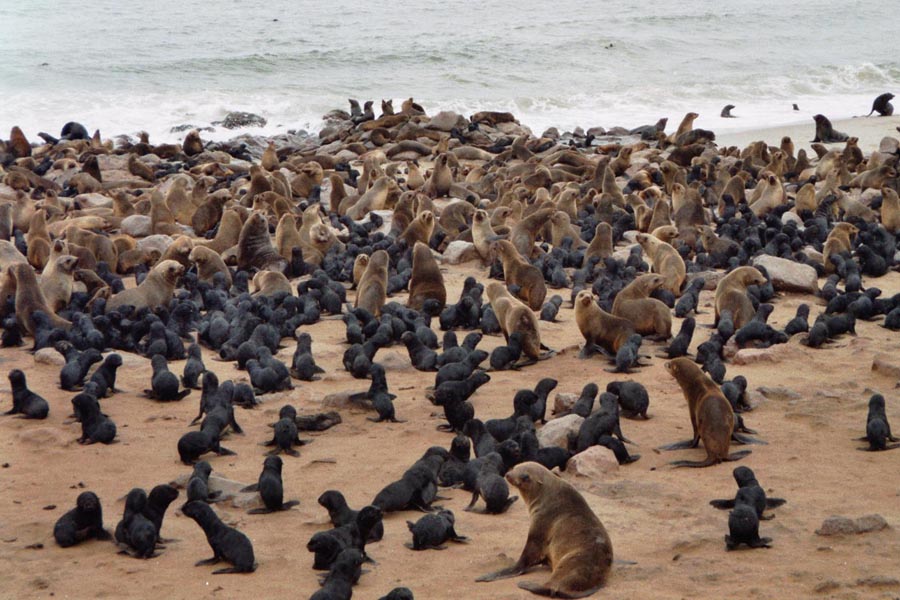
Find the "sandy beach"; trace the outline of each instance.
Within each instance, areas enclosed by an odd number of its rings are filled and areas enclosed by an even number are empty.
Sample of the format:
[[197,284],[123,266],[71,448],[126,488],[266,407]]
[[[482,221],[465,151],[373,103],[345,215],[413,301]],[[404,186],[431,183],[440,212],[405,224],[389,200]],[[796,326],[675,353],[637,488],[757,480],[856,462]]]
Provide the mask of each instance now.
[[[576,325],[568,289],[547,289],[565,299],[555,323],[540,322],[541,339],[557,355],[521,369],[490,372],[491,381],[470,398],[481,420],[509,416],[515,392],[550,376],[560,381],[549,400],[548,416],[557,393],[579,393],[584,384],[633,379],[645,385],[650,395],[650,420],[622,419],[621,427],[641,459],[594,478],[562,474],[587,500],[610,534],[617,561],[599,598],[783,599],[790,598],[888,599],[900,596],[896,556],[900,553],[897,452],[861,452],[869,396],[884,393],[888,419],[900,428],[900,339],[878,319],[856,322],[856,335],[843,335],[820,349],[802,345],[803,333],[765,350],[742,351],[744,359],[727,361],[727,378],[745,375],[753,410],[742,417],[766,444],[749,446],[753,453],[741,461],[700,469],[672,469],[668,461],[704,458],[703,449],[661,452],[656,447],[690,437],[691,427],[684,396],[657,355],[666,344],[644,340],[645,365],[628,375],[605,372],[610,363],[602,357],[578,358],[583,339]],[[105,526],[112,530],[121,517],[128,490],[174,481],[192,471],[179,461],[175,445],[198,410],[199,390],[179,402],[161,403],[143,397],[152,373],[149,359],[124,352],[115,395],[100,402],[119,428],[116,444],[79,446],[80,425],[67,423],[72,393],[59,390],[59,365],[38,363],[29,352],[30,337],[24,347],[0,349],[2,368],[25,370],[30,388],[48,400],[51,414],[43,422],[0,416],[0,598],[245,598],[308,597],[320,587],[305,544],[314,533],[329,528],[327,513],[315,501],[325,489],[341,490],[352,508],[361,508],[433,445],[448,447],[453,436],[435,429],[445,418],[424,396],[435,375],[414,370],[401,343],[379,350],[400,423],[372,423],[372,411],[340,406],[342,423],[322,433],[300,433],[313,442],[301,448],[299,457],[283,456],[285,498],[301,501],[295,510],[253,516],[227,501],[213,506],[219,517],[251,538],[259,567],[253,575],[211,575],[212,568],[193,565],[212,554],[200,528],[179,512],[185,490],[167,512],[161,535],[174,539],[155,559],[144,561],[121,555],[111,542],[92,541],[63,550],[52,539],[53,524],[85,489],[96,492],[103,504]],[[521,552],[528,531],[529,513],[520,499],[502,516],[464,511],[472,495],[460,489],[442,489],[439,504],[456,514],[456,531],[471,539],[442,551],[409,551],[407,522],[422,515],[405,511],[386,515],[384,540],[366,546],[373,560],[353,591],[353,598],[376,600],[398,585],[410,588],[418,599],[534,599],[517,581],[546,579],[547,569],[495,583],[474,583],[477,576],[509,565]],[[366,390],[369,381],[353,379],[340,362],[347,345],[342,321],[325,319],[297,331],[311,334],[313,356],[325,372],[320,382],[294,382],[294,390],[259,396],[262,404],[253,410],[234,409],[245,435],[228,434],[222,441],[236,456],[205,455],[215,474],[247,485],[256,481],[279,408],[291,403],[303,414],[333,409],[322,401],[330,394]],[[773,539],[770,549],[724,551],[729,513],[710,507],[709,500],[734,496],[733,467],[751,466],[768,495],[788,500],[760,525],[760,534]],[[720,148],[763,140],[776,147],[785,134],[808,151],[815,127],[811,123],[719,135],[715,141]],[[835,120],[834,128],[856,137],[867,156],[885,136],[898,137],[899,117]],[[780,331],[804,302],[811,306],[810,322],[825,309],[825,301],[812,294],[778,292],[769,324]],[[830,516],[858,518],[878,514],[888,526],[868,533],[827,536],[815,533]],[[449,302],[455,302],[468,275],[487,285],[488,269],[476,260],[457,265],[441,264]],[[691,353],[712,334],[714,291],[701,292]],[[204,364],[222,380],[248,381],[247,373],[204,347]],[[880,278],[863,277],[863,286],[880,288],[884,299],[900,293],[900,273],[892,270]],[[289,364],[297,342],[285,337],[276,357]],[[0,379],[0,410],[10,408],[10,386],[5,376]],[[478,348],[489,351],[503,343],[502,335],[485,336]],[[169,369],[180,375],[184,361],[171,361]],[[402,291],[388,299],[405,304],[408,295]],[[0,185],[0,196],[15,197],[14,190]],[[361,172],[364,156],[350,161]],[[672,330],[677,333],[682,320],[673,317]]]

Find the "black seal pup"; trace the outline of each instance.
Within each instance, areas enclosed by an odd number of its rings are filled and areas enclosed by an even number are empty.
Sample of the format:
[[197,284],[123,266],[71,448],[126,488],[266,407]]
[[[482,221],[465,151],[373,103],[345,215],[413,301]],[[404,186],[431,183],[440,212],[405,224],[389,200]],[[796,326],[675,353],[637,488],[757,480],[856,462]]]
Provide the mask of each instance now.
[[223,560],[234,566],[216,570],[212,574],[242,573],[253,572],[257,567],[251,542],[245,534],[225,524],[205,502],[192,501],[185,504],[182,509],[183,514],[193,519],[203,530],[214,553],[212,558],[196,562],[195,566],[215,564]]
[[436,513],[430,513],[424,516],[414,523],[407,520],[407,525],[412,535],[412,543],[405,544],[406,547],[415,550],[435,549],[440,550],[446,549],[445,542],[450,541],[461,543],[467,542],[468,538],[457,534],[454,527],[455,517],[450,510],[441,510]]
[[193,501],[214,502],[221,495],[221,491],[210,492],[209,487],[209,477],[212,471],[211,465],[206,461],[199,461],[194,464],[194,469],[189,479],[186,487],[187,501],[189,502]]
[[866,429],[866,435],[858,440],[869,442],[869,448],[860,448],[860,450],[871,451],[888,450],[900,447],[900,444],[887,444],[887,441],[896,442],[900,440],[893,435],[885,411],[885,398],[880,394],[875,394],[869,399]]
[[53,534],[58,545],[62,547],[70,547],[89,539],[107,540],[111,539],[110,533],[104,529],[101,502],[94,492],[87,491],[80,494],[76,501],[76,507],[65,513],[55,524]]
[[[320,495],[317,502],[328,511],[330,520],[334,527],[339,527],[355,521],[358,513],[358,511],[351,509],[342,493],[336,490],[327,490]],[[368,542],[375,542],[382,539],[384,532],[383,523],[379,522],[376,526],[371,529],[369,533]]]
[[165,356],[158,354],[154,354],[151,360],[151,364],[153,369],[153,374],[151,380],[151,389],[145,390],[145,394],[151,398],[162,401],[175,401],[183,399],[190,393],[190,389],[179,391],[179,378],[169,370]]
[[49,405],[45,399],[28,389],[26,379],[24,372],[18,369],[10,370],[8,377],[12,388],[13,404],[12,409],[4,413],[5,415],[16,414],[21,414],[23,418],[40,419],[46,418],[49,412]]
[[115,538],[122,548],[121,552],[139,558],[152,558],[155,554],[157,538],[157,531],[154,525],[144,514],[147,506],[148,498],[144,489],[134,488],[127,494],[123,518],[117,525],[115,532]]
[[264,461],[263,468],[257,483],[245,487],[240,491],[245,492],[258,491],[265,506],[248,510],[249,514],[265,514],[277,511],[285,511],[300,503],[296,500],[283,502],[283,489],[282,474],[283,460],[277,456],[268,456]]

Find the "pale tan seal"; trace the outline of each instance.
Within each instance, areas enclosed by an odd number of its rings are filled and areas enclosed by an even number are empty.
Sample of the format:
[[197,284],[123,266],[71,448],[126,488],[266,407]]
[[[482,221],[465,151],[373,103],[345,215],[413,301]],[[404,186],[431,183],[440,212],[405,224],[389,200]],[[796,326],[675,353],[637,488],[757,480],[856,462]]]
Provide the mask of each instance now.
[[213,250],[203,246],[196,246],[191,249],[188,259],[197,266],[198,280],[203,282],[212,283],[216,273],[222,273],[225,277],[226,286],[232,286],[232,277],[230,271],[225,264],[220,255]]
[[726,310],[731,313],[734,324],[736,330],[741,328],[752,319],[755,313],[752,303],[747,294],[747,287],[751,285],[761,285],[766,283],[766,279],[759,270],[750,266],[743,266],[735,269],[720,279],[717,285],[715,295],[715,325],[718,325],[721,313]]
[[413,249],[412,273],[409,285],[409,295],[407,306],[420,312],[425,301],[429,299],[437,300],[442,310],[446,303],[446,290],[441,272],[437,262],[434,257],[430,248],[422,242],[416,242]]
[[152,309],[167,303],[172,297],[178,280],[184,272],[184,267],[176,261],[168,260],[159,263],[149,272],[145,280],[137,287],[125,290],[112,296],[106,304],[106,313],[121,306],[129,305],[139,309],[147,307]]
[[527,541],[520,557],[514,566],[478,578],[477,581],[492,581],[524,574],[539,564],[548,563],[551,570],[551,578],[543,584],[520,582],[519,587],[539,595],[561,598],[582,598],[594,594],[605,584],[613,562],[613,550],[609,535],[582,495],[572,486],[536,462],[526,462],[518,465],[506,474],[507,481],[518,489],[528,507],[530,523]]
[[389,259],[388,253],[383,250],[377,250],[371,256],[365,271],[358,285],[355,307],[365,309],[375,316],[379,316],[386,300]]

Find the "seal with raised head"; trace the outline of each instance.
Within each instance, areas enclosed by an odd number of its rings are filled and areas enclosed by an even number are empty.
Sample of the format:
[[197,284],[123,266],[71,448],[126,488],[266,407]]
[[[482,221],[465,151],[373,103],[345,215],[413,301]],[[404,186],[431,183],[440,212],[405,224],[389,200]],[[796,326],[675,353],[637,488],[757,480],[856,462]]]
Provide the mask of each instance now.
[[492,244],[492,250],[502,263],[504,276],[507,286],[517,285],[520,289],[519,295],[532,310],[540,310],[542,306],[547,293],[545,281],[540,269],[530,264],[521,256],[512,243],[506,240],[498,240]]
[[239,269],[247,269],[252,267],[261,270],[269,270],[283,272],[287,266],[287,262],[276,250],[273,245],[269,234],[268,223],[264,215],[258,212],[253,212],[247,219],[240,232],[237,253],[237,265]]
[[111,540],[111,534],[103,528],[102,506],[99,499],[94,492],[87,491],[81,493],[76,500],[76,507],[66,513],[55,523],[53,534],[58,545],[62,547],[70,547],[88,539]]
[[889,93],[885,93],[880,95],[874,100],[871,112],[866,116],[871,116],[874,112],[878,112],[880,116],[893,116],[893,107],[890,101],[895,97],[894,94]]
[[212,574],[238,573],[253,572],[257,567],[251,542],[245,534],[225,524],[206,503],[199,501],[192,501],[185,504],[182,508],[182,513],[191,518],[202,528],[214,553],[213,557],[195,563],[196,566],[215,564],[223,560],[233,565],[232,567],[216,570]]
[[592,595],[605,583],[613,561],[613,553],[611,541],[603,525],[577,490],[538,463],[527,462],[516,466],[506,474],[507,481],[518,489],[527,504],[531,520],[527,541],[520,557],[514,566],[480,577],[475,581],[493,581],[523,574],[538,564],[549,563],[552,573],[550,579],[543,584],[520,582],[519,587],[540,595],[563,598],[580,598]]
[[437,262],[427,244],[422,242],[416,242],[413,249],[412,273],[409,284],[409,295],[407,306],[420,312],[425,301],[429,299],[435,299],[438,303],[442,311],[446,303],[446,288]]
[[833,143],[842,142],[846,142],[849,136],[845,133],[834,130],[832,124],[828,118],[821,114],[816,114],[813,118],[816,124],[815,137],[811,142]]
[[185,271],[184,266],[173,260],[167,260],[156,264],[141,284],[134,288],[128,289],[112,296],[106,304],[106,312],[122,306],[130,305],[136,309],[147,308],[153,309],[168,303],[172,297],[178,280]]
[[716,383],[689,358],[683,357],[665,362],[665,367],[681,388],[688,405],[693,431],[693,439],[662,446],[664,450],[696,448],[702,439],[708,457],[703,461],[675,461],[669,464],[678,467],[706,467],[726,461],[734,461],[750,454],[749,450],[729,453],[735,422],[734,414],[730,404]]
[[715,324],[718,325],[720,316],[724,311],[728,311],[732,316],[735,330],[739,329],[745,325],[754,317],[755,311],[747,293],[747,287],[751,285],[760,285],[765,284],[767,280],[757,268],[749,266],[743,266],[735,269],[718,281],[715,294]]
[[354,307],[365,309],[378,318],[381,314],[381,310],[386,300],[389,259],[387,252],[383,250],[377,250],[370,256],[368,264],[359,283]]
[[578,328],[585,340],[585,345],[579,356],[586,359],[599,349],[614,355],[628,340],[635,332],[633,324],[626,319],[615,316],[605,311],[596,303],[592,294],[589,290],[581,290],[575,298],[575,318]]

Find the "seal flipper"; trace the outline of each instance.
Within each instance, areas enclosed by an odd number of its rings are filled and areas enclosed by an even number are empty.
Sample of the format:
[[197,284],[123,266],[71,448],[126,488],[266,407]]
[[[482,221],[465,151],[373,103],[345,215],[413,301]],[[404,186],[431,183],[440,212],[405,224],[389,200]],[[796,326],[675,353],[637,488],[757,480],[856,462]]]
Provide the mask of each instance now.
[[674,450],[696,448],[699,444],[699,436],[689,440],[685,440],[680,442],[676,442],[662,446],[657,448],[659,450]]
[[714,499],[709,502],[710,505],[718,509],[726,510],[734,508],[735,504],[735,499]]
[[751,454],[751,450],[744,450],[732,453],[723,459],[723,461],[728,462],[737,461]]
[[741,445],[755,444],[756,445],[768,445],[768,442],[755,438],[747,436],[742,436],[735,432],[734,432],[731,439],[735,443]]
[[194,566],[201,566],[217,564],[220,560],[220,557],[218,555],[214,555],[213,557],[196,562]]
[[518,583],[518,587],[538,595],[547,596],[556,598],[569,599],[585,598],[594,594],[599,590],[601,586],[597,586],[588,590],[577,592],[564,592],[558,589],[550,588],[535,582],[523,581]]

